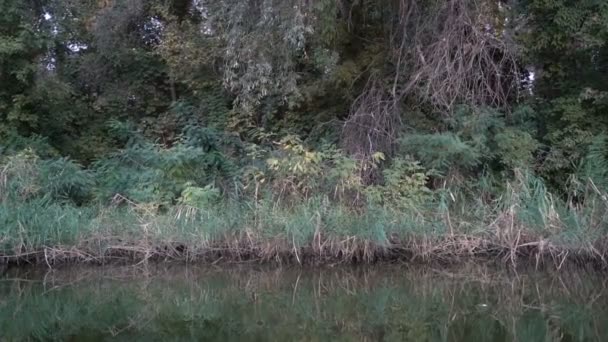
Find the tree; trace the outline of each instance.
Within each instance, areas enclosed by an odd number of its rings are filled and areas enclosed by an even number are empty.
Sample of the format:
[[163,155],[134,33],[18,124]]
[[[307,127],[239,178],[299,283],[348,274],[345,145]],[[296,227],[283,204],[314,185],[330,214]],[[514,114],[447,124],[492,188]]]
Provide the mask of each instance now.
[[525,17],[527,22],[520,38],[525,49],[528,62],[533,67],[535,79],[533,90],[538,115],[537,120],[542,141],[546,146],[541,169],[547,178],[554,180],[554,184],[564,184],[566,179],[586,153],[595,136],[608,130],[608,119],[605,114],[608,107],[608,45],[608,5],[605,1],[587,0],[573,2],[564,0],[538,1],[521,2],[519,9],[521,15]]
[[39,8],[34,1],[22,1],[0,0],[0,50],[0,113],[3,122],[0,126],[0,133],[5,134],[13,130],[24,133],[37,127],[39,122],[36,110],[36,102],[33,94],[36,90],[36,77],[45,71],[46,63],[51,61],[45,60],[50,38],[42,29],[43,21]]

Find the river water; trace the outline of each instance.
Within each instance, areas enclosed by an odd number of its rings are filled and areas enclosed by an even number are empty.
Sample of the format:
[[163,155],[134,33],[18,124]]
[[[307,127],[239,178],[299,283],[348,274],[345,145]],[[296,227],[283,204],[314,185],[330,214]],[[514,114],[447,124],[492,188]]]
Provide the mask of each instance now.
[[606,275],[588,271],[564,269],[560,272],[528,270],[513,272],[486,266],[464,266],[445,268],[408,268],[403,266],[345,267],[315,269],[289,268],[265,268],[253,265],[212,267],[164,265],[143,267],[72,267],[60,270],[32,269],[10,270],[0,278],[0,341],[54,340],[69,341],[390,341],[608,341],[608,303]]

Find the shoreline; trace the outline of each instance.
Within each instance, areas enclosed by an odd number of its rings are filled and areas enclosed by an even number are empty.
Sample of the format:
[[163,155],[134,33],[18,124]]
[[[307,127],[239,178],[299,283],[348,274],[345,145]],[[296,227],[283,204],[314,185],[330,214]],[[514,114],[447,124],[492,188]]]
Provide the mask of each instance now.
[[526,265],[549,267],[559,270],[565,265],[589,265],[602,269],[608,267],[607,252],[595,246],[583,247],[559,246],[545,240],[524,242],[512,246],[475,236],[455,235],[451,236],[426,236],[393,241],[386,245],[382,245],[356,237],[316,239],[307,244],[297,245],[282,239],[251,241],[243,237],[224,241],[183,243],[175,242],[148,244],[125,241],[91,240],[87,244],[70,245],[42,246],[23,253],[0,252],[0,267],[7,268],[29,266],[41,266],[48,267],[80,265],[133,265],[174,262],[207,265],[251,263],[293,266],[312,266],[317,267],[332,266],[367,265],[397,262],[412,265],[438,264],[451,265],[470,263],[493,263],[511,268]]

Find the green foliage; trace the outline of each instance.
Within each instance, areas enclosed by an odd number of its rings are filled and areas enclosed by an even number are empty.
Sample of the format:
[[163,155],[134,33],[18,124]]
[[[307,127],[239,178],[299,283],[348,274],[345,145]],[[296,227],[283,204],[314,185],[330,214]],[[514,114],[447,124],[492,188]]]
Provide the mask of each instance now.
[[[495,1],[455,2],[464,6],[447,6],[444,1],[223,0],[20,1],[0,1],[0,156],[3,206],[28,206],[19,216],[37,206],[50,208],[48,215],[59,212],[62,206],[87,208],[114,203],[201,212],[235,199],[257,210],[267,210],[269,230],[305,241],[317,229],[309,217],[325,213],[334,226],[356,224],[358,233],[383,244],[398,222],[411,231],[422,228],[435,233],[454,229],[450,213],[461,215],[463,227],[470,221],[488,225],[503,222],[505,212],[520,210],[519,224],[559,232],[585,225],[597,227],[605,222],[604,198],[608,183],[604,135],[608,132],[608,25],[608,6],[605,1],[534,0],[498,5]],[[474,99],[464,96],[444,109],[420,99],[417,91],[441,100],[447,92],[482,95]],[[479,103],[492,103],[492,91],[523,79],[524,86],[503,96],[500,107],[482,107]],[[448,75],[454,72],[473,79],[462,83]],[[347,219],[349,211],[370,215],[363,219]],[[295,214],[290,220],[272,211],[281,209]],[[465,25],[452,33],[445,25],[453,22]],[[365,145],[365,156],[345,153],[359,150]],[[473,37],[480,37],[484,44],[474,45]],[[445,46],[434,53],[428,46]],[[341,206],[332,213],[328,203]],[[252,222],[264,221],[251,213]],[[26,221],[12,218],[10,225]]]
[[396,157],[392,162],[390,167],[384,170],[384,184],[380,186],[372,186],[367,189],[366,193],[369,197],[371,202],[382,204],[390,208],[405,210],[427,205],[433,197],[433,193],[427,186],[431,172],[427,171],[420,163],[409,158],[402,159]]
[[13,133],[3,139],[3,143],[0,147],[0,155],[5,156],[9,156],[30,148],[35,154],[43,158],[50,158],[59,156],[59,152],[50,145],[47,138],[38,135],[34,135],[27,138],[17,134]]
[[553,96],[563,94],[576,94],[584,87],[588,87],[605,90],[606,82],[604,70],[607,56],[606,43],[608,36],[608,27],[605,23],[608,19],[608,7],[604,1],[586,0],[573,2],[565,0],[536,0],[522,2],[520,12],[529,18],[528,29],[524,31],[522,36],[524,47],[529,50],[528,57],[540,67],[539,90]]
[[142,146],[135,145],[111,156],[107,159],[96,162],[93,168],[99,176],[97,188],[99,192],[97,195],[101,200],[108,201],[118,194],[136,202],[149,203],[170,204],[181,192],[188,182],[193,181],[197,183],[209,181],[209,176],[204,173],[203,163],[199,162],[199,157],[202,161],[207,156],[203,151],[182,146],[175,147],[167,151],[159,146],[147,144]]
[[563,185],[564,179],[563,175],[572,173],[577,165],[585,156],[588,148],[595,136],[605,131],[608,127],[608,123],[603,114],[607,107],[596,96],[590,97],[582,93],[579,97],[563,97],[553,100],[549,106],[545,107],[546,127],[547,134],[544,138],[550,144],[550,149],[542,168]]
[[416,133],[405,134],[399,141],[400,153],[413,156],[423,164],[427,169],[437,171],[441,177],[464,177],[479,176],[485,172],[493,172],[497,174],[510,175],[515,169],[536,169],[536,158],[541,145],[537,139],[537,131],[534,126],[535,113],[530,107],[520,106],[512,113],[507,115],[491,109],[475,110],[461,106],[454,116],[444,121],[446,132],[426,134]]
[[597,195],[604,196],[608,193],[608,139],[606,135],[599,135],[593,139],[589,147],[587,154],[578,167],[576,173],[571,176],[570,181],[570,192],[579,200],[584,200],[587,195],[593,197]]
[[40,70],[40,56],[45,53],[49,43],[47,33],[38,26],[39,17],[37,16],[36,9],[31,7],[27,2],[6,0],[1,0],[0,6],[3,10],[0,16],[0,114],[3,120],[0,133],[5,134],[12,130],[36,127],[39,124],[35,106],[36,102],[31,96],[36,86],[36,76]]
[[[596,136],[589,148],[589,151],[584,161],[584,169],[587,177],[600,182],[604,182],[608,181],[608,177],[605,176],[608,172],[608,137],[605,135]],[[604,189],[608,189],[608,184],[604,183]]]
[[[217,20],[228,28],[219,34],[226,43],[225,58],[225,67],[223,79],[228,89],[236,95],[236,104],[252,116],[256,108],[268,97],[276,96],[291,106],[295,105],[301,95],[297,86],[297,81],[300,77],[296,71],[296,63],[304,56],[308,37],[314,31],[305,18],[305,13],[308,9],[291,0],[285,1],[272,0],[263,2],[251,1],[222,1],[219,5]],[[260,14],[252,17],[251,12]]]
[[193,186],[193,184],[186,183],[186,187],[182,192],[180,198],[178,199],[178,203],[184,205],[192,206],[197,208],[206,207],[218,201],[220,197],[220,191],[212,185],[208,185],[204,187]]
[[606,71],[608,52],[606,45],[608,37],[608,7],[604,1],[576,1],[550,0],[552,1],[531,1],[521,2],[519,12],[528,18],[528,28],[522,31],[521,42],[526,51],[527,62],[533,65],[535,76],[533,91],[540,98],[533,103],[538,113],[539,139],[545,146],[546,154],[539,168],[546,179],[556,188],[563,188],[570,174],[574,173],[577,166],[587,153],[587,148],[598,134],[605,133],[608,129],[605,113],[606,109],[605,95],[607,82]]
[[434,169],[442,173],[446,173],[452,170],[467,170],[478,166],[482,156],[478,150],[466,142],[464,142],[456,135],[449,132],[444,134],[417,134],[407,135],[401,139],[400,144],[403,153],[412,155],[422,162],[424,166],[430,169]]
[[508,170],[528,168],[534,164],[534,153],[538,150],[539,146],[538,142],[527,132],[512,128],[507,128],[495,136],[496,144],[496,154],[499,156],[500,160]]
[[300,195],[304,197],[309,197],[322,179],[318,178],[323,169],[323,164],[330,156],[322,151],[309,151],[297,137],[291,136],[287,136],[277,143],[279,148],[275,157],[267,159],[267,164],[273,180],[273,185],[279,193],[284,193],[292,195]]
[[125,134],[131,135],[124,149],[98,161],[93,165],[93,169],[97,176],[97,197],[103,201],[108,201],[116,195],[121,195],[133,201],[143,203],[172,204],[178,197],[183,196],[183,191],[196,192],[196,188],[214,184],[224,178],[228,179],[233,176],[235,164],[224,154],[229,152],[230,140],[224,140],[218,133],[211,129],[194,126],[187,126],[178,143],[170,148],[148,142],[139,133],[130,131],[131,127],[121,123],[112,123],[113,130],[117,136],[125,138]]
[[93,184],[93,179],[90,172],[83,170],[81,166],[65,158],[41,160],[32,149],[27,149],[14,155],[5,157],[2,170],[3,188],[2,192],[5,201],[9,201],[16,205],[34,199],[43,199],[62,203],[67,202],[79,204],[89,200]]

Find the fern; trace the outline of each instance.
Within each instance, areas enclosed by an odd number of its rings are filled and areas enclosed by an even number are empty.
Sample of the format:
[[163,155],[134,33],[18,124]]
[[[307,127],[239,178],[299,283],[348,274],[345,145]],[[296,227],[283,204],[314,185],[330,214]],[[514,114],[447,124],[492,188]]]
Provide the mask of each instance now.
[[479,150],[463,141],[457,135],[450,133],[443,134],[416,134],[408,135],[400,140],[400,149],[404,154],[408,154],[414,156],[418,160],[428,169],[433,169],[443,173],[453,169],[466,170],[478,166],[482,156]]
[[13,155],[30,148],[35,154],[43,158],[57,157],[59,154],[57,150],[53,148],[46,137],[35,135],[25,137],[14,132],[9,134],[2,140],[2,144],[0,146],[0,155]]
[[117,194],[125,196],[136,202],[167,204],[172,204],[180,197],[185,189],[201,187],[216,183],[220,179],[233,177],[236,173],[237,167],[227,153],[231,151],[239,151],[240,146],[236,140],[226,136],[212,129],[193,125],[187,125],[179,139],[177,144],[169,148],[140,139],[131,139],[126,148],[109,156],[95,163],[93,167],[97,177],[96,197],[102,201],[107,201]]
[[85,170],[79,165],[66,158],[42,160],[32,149],[27,149],[21,152],[6,158],[3,163],[1,173],[3,181],[2,188],[2,196],[4,200],[18,203],[39,198],[43,198],[61,203],[70,203],[81,204],[89,199],[94,183],[92,175],[89,171]]

